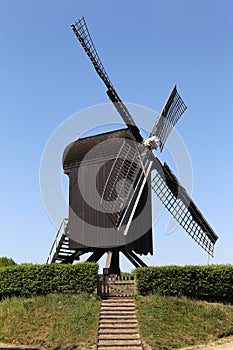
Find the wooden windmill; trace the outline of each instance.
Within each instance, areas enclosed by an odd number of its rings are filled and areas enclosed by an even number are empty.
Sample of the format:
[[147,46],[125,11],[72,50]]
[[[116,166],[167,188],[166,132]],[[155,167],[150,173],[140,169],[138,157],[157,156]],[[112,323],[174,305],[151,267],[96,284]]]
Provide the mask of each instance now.
[[67,260],[61,262],[69,262],[88,252],[92,253],[87,261],[98,261],[104,253],[108,252],[106,266],[108,272],[118,274],[120,270],[119,263],[119,252],[123,253],[135,266],[146,266],[138,255],[153,253],[152,236],[152,222],[151,189],[155,192],[164,205],[183,228],[208,254],[213,255],[215,243],[218,237],[170,169],[166,163],[162,164],[153,152],[158,149],[163,150],[166,141],[172,129],[186,109],[186,105],[180,96],[175,84],[152,130],[149,138],[145,139],[141,136],[140,131],[132,116],[114,88],[95,49],[84,18],[80,18],[71,28],[81,44],[98,74],[107,88],[107,94],[126,125],[125,129],[118,130],[76,140],[65,148],[63,159],[63,167],[65,172],[69,177],[69,222],[66,232],[67,239],[66,243],[72,252]]

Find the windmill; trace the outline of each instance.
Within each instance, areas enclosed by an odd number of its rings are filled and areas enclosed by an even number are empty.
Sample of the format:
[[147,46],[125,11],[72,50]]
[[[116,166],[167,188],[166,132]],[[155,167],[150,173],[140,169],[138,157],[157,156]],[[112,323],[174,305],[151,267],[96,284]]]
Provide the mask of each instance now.
[[[213,256],[215,243],[218,237],[181,184],[166,163],[162,164],[153,152],[158,149],[162,152],[167,139],[171,131],[186,109],[186,105],[180,96],[175,84],[148,138],[143,138],[138,127],[129,111],[115,90],[93,44],[85,19],[83,17],[70,26],[85,51],[97,73],[107,88],[106,93],[126,125],[126,128],[76,140],[65,148],[63,159],[63,167],[70,180],[69,211],[69,223],[67,227],[67,243],[71,251],[68,262],[78,258],[86,252],[93,252],[88,261],[98,261],[103,254],[107,252],[106,268],[112,273],[119,273],[119,253],[122,252],[135,266],[146,265],[136,254],[153,253],[152,238],[151,191],[154,191],[163,204],[180,225],[209,255]],[[96,177],[95,183],[98,189],[99,197],[94,199],[96,208],[91,207],[83,197],[92,198],[93,189],[88,185],[92,176]],[[64,258],[62,262],[67,262]]]

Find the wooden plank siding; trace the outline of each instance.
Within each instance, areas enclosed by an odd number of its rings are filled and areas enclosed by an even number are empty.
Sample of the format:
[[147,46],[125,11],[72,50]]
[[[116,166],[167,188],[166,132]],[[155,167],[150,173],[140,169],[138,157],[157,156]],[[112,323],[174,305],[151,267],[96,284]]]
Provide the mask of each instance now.
[[[144,188],[136,210],[134,216],[136,219],[143,210],[140,220],[132,221],[127,237],[119,233],[115,228],[107,213],[103,211],[100,201],[102,191],[113,162],[116,157],[125,138],[134,139],[128,129],[123,129],[112,132],[80,139],[68,145],[64,152],[63,159],[63,165],[65,173],[69,176],[69,227],[70,249],[80,249],[88,251],[93,251],[98,248],[109,248],[119,247],[119,250],[130,251],[132,250],[139,254],[153,253],[152,233],[151,192],[147,184]],[[108,141],[109,147],[104,143],[101,149],[101,142]],[[112,247],[109,246],[109,237],[111,237]]]

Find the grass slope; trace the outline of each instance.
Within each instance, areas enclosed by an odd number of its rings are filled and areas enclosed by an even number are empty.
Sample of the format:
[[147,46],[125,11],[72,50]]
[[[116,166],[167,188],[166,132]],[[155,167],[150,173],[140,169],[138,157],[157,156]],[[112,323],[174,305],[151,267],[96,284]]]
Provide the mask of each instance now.
[[[52,350],[62,350],[91,349],[95,342],[100,302],[94,296],[86,294],[49,294],[51,295],[28,298],[9,298],[0,302],[0,341],[18,344],[30,345]],[[137,315],[142,339],[154,350],[164,350],[177,349],[187,346],[205,343],[228,335],[233,334],[233,306],[214,303],[210,303],[190,300],[186,298],[170,297],[164,297],[156,295],[144,297],[136,296]]]
[[143,297],[138,296],[136,299],[137,311],[137,316],[139,323],[141,337],[154,350],[163,350],[178,349],[186,346],[206,343],[210,341],[215,340],[228,335],[233,334],[233,305],[225,305],[218,303],[212,303],[190,300],[186,298],[170,297],[164,297],[156,295],[151,296]]
[[47,349],[56,350],[60,349],[65,350],[90,348],[96,342],[96,333],[100,303],[95,297],[87,294],[51,294],[46,296],[41,296],[30,298],[12,298],[6,299],[0,302],[0,341],[12,343],[43,347]]

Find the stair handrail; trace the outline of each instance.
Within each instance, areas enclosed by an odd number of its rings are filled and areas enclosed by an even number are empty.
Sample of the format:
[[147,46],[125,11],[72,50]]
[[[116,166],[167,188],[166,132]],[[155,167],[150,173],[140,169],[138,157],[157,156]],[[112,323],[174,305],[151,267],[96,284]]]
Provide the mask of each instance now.
[[68,223],[68,218],[64,218],[58,230],[52,245],[50,250],[48,256],[46,263],[46,264],[50,264],[54,255],[55,254],[59,243],[62,236],[62,235],[66,234],[66,230]]

